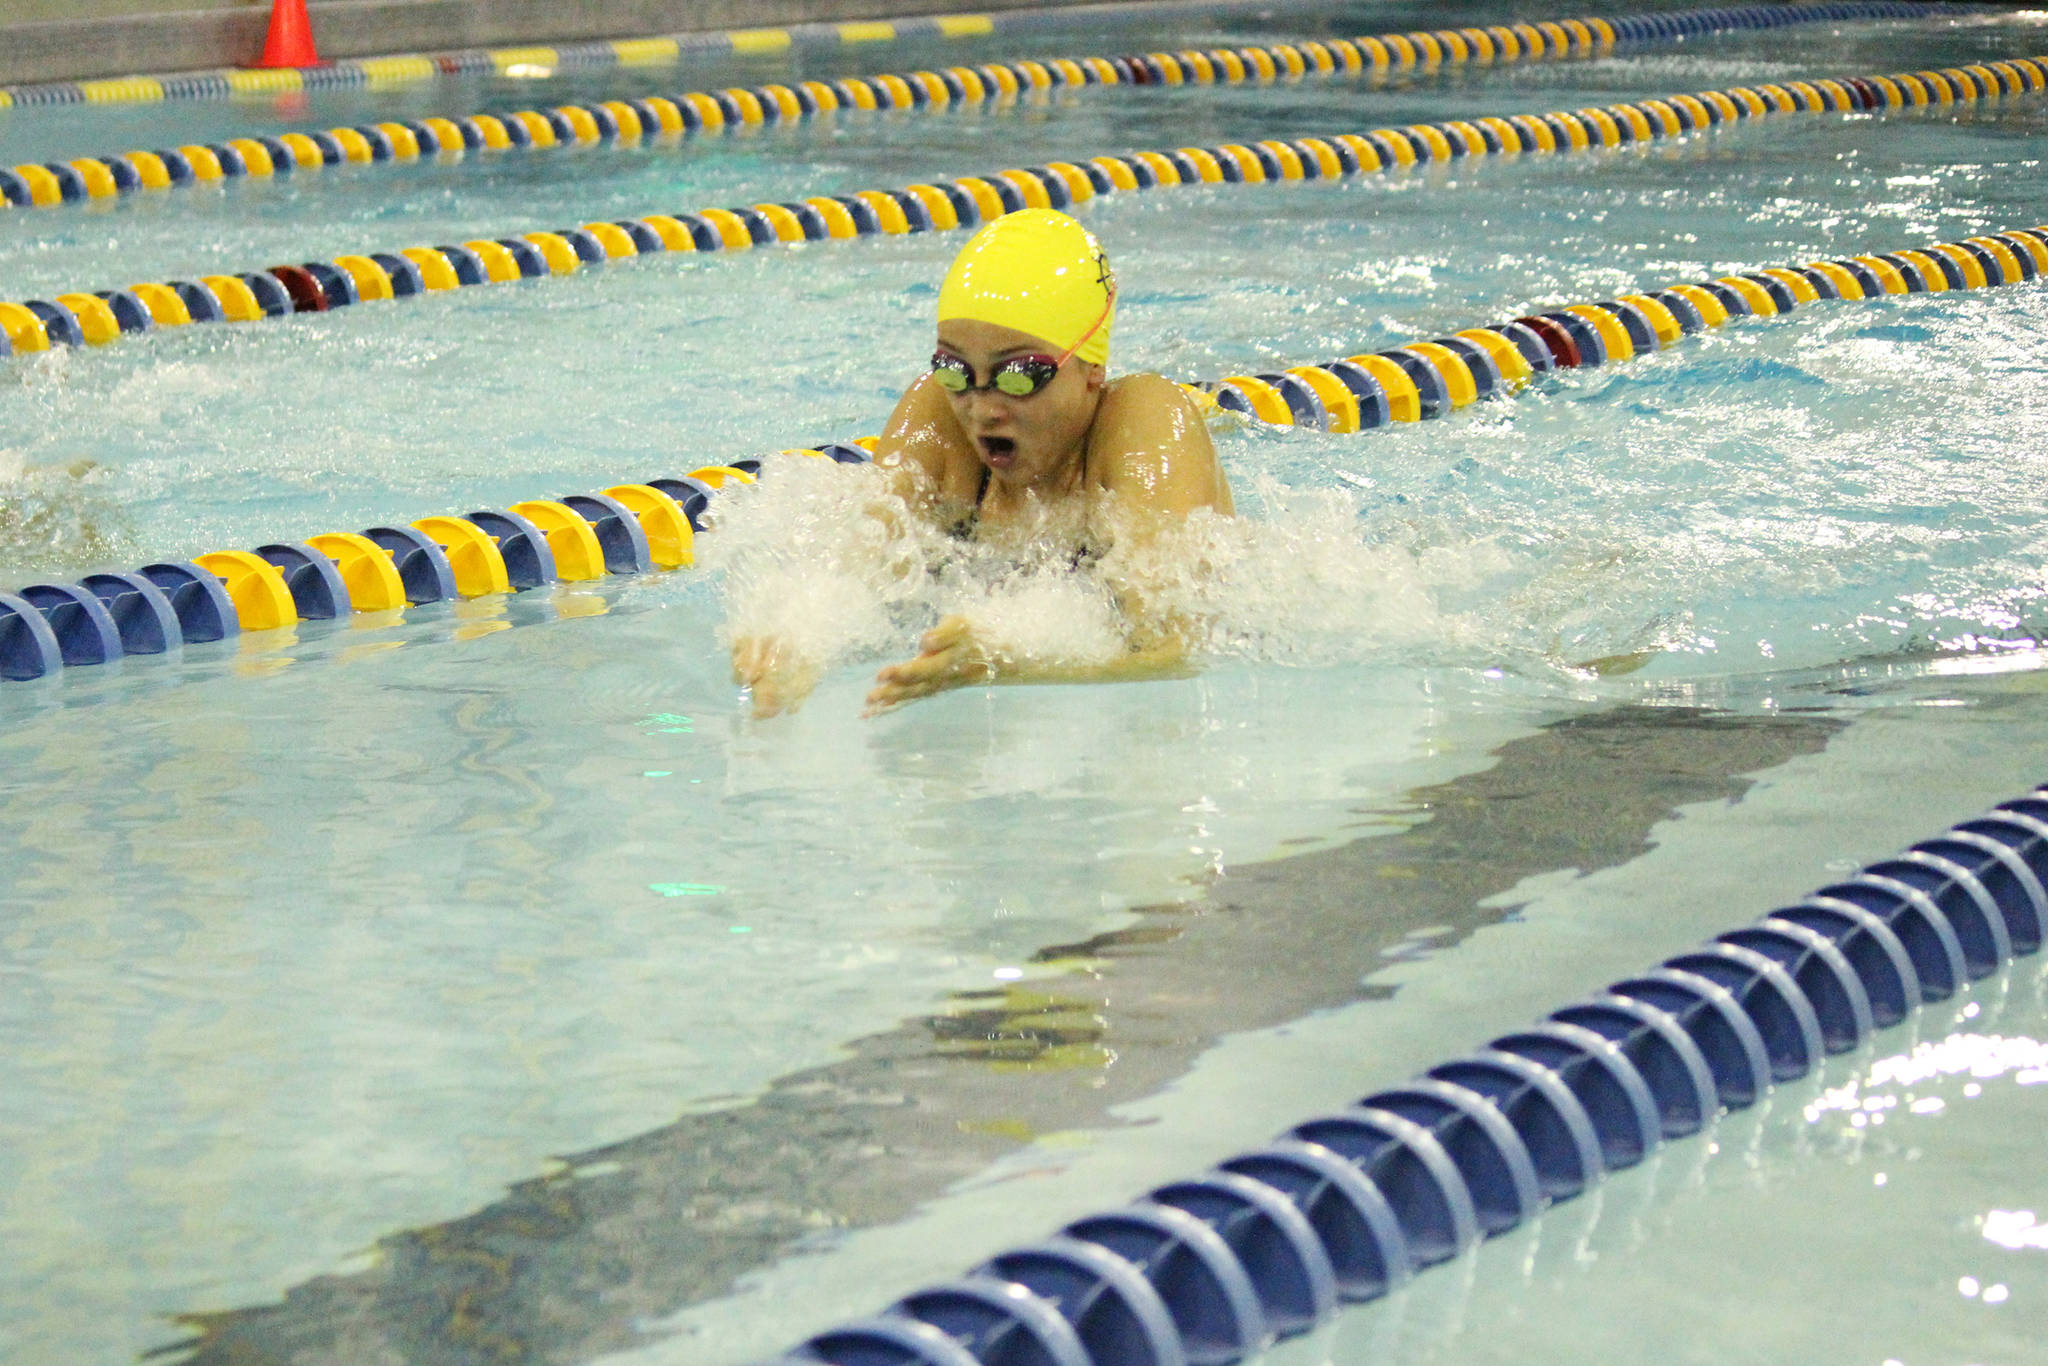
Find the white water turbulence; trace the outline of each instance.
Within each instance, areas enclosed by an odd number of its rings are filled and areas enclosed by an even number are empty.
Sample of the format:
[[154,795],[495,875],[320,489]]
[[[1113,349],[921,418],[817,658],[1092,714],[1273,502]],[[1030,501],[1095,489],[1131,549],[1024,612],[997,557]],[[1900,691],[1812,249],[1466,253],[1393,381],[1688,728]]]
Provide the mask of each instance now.
[[107,559],[125,544],[125,525],[117,506],[105,490],[110,479],[92,459],[82,457],[60,464],[32,463],[18,450],[0,445],[0,565],[28,562],[82,569]]
[[1253,476],[1239,492],[1249,511],[1235,517],[1199,513],[1145,545],[1102,543],[1100,527],[1116,519],[1099,502],[1088,517],[1048,508],[1039,525],[991,539],[962,539],[935,525],[888,488],[889,470],[796,458],[775,461],[758,484],[723,490],[715,506],[715,529],[698,541],[703,566],[722,572],[726,612],[722,644],[773,640],[787,667],[809,685],[834,668],[914,655],[920,634],[948,616],[966,617],[983,645],[999,657],[1060,670],[1109,665],[1153,630],[1169,629],[1185,641],[1196,667],[1235,659],[1304,667],[1370,661],[1489,663],[1504,657],[1541,669],[1536,653],[1516,645],[1483,616],[1443,604],[1484,598],[1514,563],[1492,540],[1450,543],[1426,539],[1413,521],[1362,517],[1359,496],[1346,489],[1292,489],[1265,475]]

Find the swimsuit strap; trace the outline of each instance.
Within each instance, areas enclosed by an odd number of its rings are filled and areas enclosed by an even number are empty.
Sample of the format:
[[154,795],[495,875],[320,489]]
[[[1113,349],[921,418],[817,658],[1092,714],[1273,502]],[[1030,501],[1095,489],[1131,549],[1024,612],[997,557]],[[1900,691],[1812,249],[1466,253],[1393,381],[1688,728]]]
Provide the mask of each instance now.
[[985,465],[980,465],[979,480],[973,506],[947,530],[953,538],[965,541],[973,539],[978,524],[979,510],[990,484],[990,469]]

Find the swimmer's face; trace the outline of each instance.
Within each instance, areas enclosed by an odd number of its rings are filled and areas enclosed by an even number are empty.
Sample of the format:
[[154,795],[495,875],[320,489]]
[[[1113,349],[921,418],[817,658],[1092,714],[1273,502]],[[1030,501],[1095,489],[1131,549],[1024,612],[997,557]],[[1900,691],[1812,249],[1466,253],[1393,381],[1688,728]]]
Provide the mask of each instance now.
[[978,320],[952,319],[939,324],[938,349],[961,359],[970,370],[976,387],[948,397],[955,415],[982,462],[1003,482],[1029,485],[1047,482],[1064,472],[1079,451],[1095,414],[1104,381],[1104,368],[1069,357],[1049,383],[1027,396],[1014,397],[988,387],[992,369],[1006,360],[1027,356],[1057,358],[1063,349],[1027,333]]

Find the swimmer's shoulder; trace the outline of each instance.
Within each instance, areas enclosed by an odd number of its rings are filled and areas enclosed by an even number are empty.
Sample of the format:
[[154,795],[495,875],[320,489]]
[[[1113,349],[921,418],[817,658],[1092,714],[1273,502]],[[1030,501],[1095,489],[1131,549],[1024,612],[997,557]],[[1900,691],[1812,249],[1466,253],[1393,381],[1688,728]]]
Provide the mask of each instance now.
[[1213,453],[1202,410],[1182,386],[1156,373],[1139,372],[1118,377],[1105,384],[1102,402],[1094,424],[1098,437],[1121,447],[1133,450],[1184,448]]
[[1107,490],[1141,491],[1147,499],[1185,507],[1209,505],[1227,513],[1231,510],[1230,494],[1201,409],[1181,386],[1157,374],[1140,372],[1119,377],[1106,385],[1090,439],[1094,483]]
[[1178,384],[1157,373],[1147,372],[1134,372],[1108,380],[1104,387],[1105,414],[1125,410],[1132,412],[1185,410],[1188,414],[1200,414],[1191,396]]
[[921,486],[941,511],[963,502],[973,504],[981,465],[971,443],[964,436],[944,392],[928,373],[913,383],[901,398],[877,444],[876,463],[885,467],[914,469],[921,477]]

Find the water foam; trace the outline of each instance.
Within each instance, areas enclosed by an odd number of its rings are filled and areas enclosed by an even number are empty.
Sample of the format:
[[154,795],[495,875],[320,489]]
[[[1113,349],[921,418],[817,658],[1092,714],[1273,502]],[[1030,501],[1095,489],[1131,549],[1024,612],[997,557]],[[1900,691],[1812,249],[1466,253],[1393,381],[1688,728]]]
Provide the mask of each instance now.
[[1294,490],[1265,475],[1250,481],[1259,516],[1225,517],[1199,512],[1149,545],[1112,544],[1098,557],[1075,554],[1085,529],[1051,518],[1029,538],[963,542],[917,515],[885,487],[883,471],[789,460],[766,472],[760,483],[721,495],[714,530],[700,541],[705,566],[721,572],[726,612],[723,643],[772,637],[788,657],[813,670],[913,654],[918,632],[951,615],[966,616],[988,646],[1014,657],[1065,665],[1108,663],[1146,634],[1145,623],[1171,623],[1199,663],[1244,659],[1298,666],[1399,658],[1473,663],[1516,648],[1476,612],[1446,608],[1447,597],[1481,602],[1513,561],[1492,541],[1448,541],[1425,534],[1419,524],[1361,518],[1359,497],[1346,489]]
[[117,508],[104,495],[105,475],[93,461],[82,459],[63,465],[30,465],[21,451],[0,447],[0,567],[27,573],[74,570],[110,561],[127,543]]

